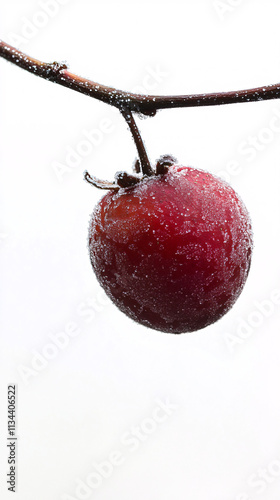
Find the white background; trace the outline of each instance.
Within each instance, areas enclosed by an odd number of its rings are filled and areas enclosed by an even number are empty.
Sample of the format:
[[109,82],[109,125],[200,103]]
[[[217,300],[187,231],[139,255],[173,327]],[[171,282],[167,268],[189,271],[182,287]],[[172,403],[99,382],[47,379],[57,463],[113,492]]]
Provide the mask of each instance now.
[[[7,463],[7,383],[18,384],[18,487],[16,495],[20,500],[119,499],[160,500],[280,500],[280,402],[279,261],[280,101],[271,101],[215,107],[160,111],[156,117],[138,122],[153,163],[163,153],[173,153],[181,163],[224,175],[242,197],[252,216],[255,247],[250,275],[243,292],[233,309],[219,322],[196,333],[174,336],[147,329],[131,321],[106,300],[92,272],[87,249],[87,233],[90,214],[102,193],[83,182],[83,170],[112,181],[116,170],[130,170],[136,152],[123,119],[109,106],[38,78],[0,59],[0,92],[1,232],[0,449],[0,499],[12,498],[6,483]],[[170,2],[67,1],[51,1],[54,11],[42,15],[46,1],[1,1],[0,37],[36,58],[46,61],[67,60],[72,72],[124,90],[141,90],[153,94],[181,94],[241,89],[280,82],[279,1],[242,0]],[[99,139],[87,154],[76,156],[76,165],[69,165],[68,151],[81,151],[85,133],[95,129]],[[95,467],[109,460],[114,451],[122,457],[122,464],[110,466],[104,479]],[[161,424],[153,420],[159,401],[174,405]],[[74,327],[76,337],[64,333],[64,347],[55,347],[53,338]],[[129,445],[125,441],[139,426],[141,434]],[[58,162],[66,167],[62,175],[57,174]],[[256,142],[248,152],[248,140]]]

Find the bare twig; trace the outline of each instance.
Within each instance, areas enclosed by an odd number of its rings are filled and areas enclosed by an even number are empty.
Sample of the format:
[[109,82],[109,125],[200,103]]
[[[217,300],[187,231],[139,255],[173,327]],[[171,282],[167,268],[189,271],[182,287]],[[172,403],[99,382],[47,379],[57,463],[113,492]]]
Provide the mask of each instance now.
[[208,106],[237,103],[259,101],[275,99],[280,98],[280,83],[246,90],[200,94],[168,96],[154,96],[138,94],[127,92],[103,85],[97,83],[69,72],[66,65],[55,62],[53,63],[45,63],[30,57],[13,47],[0,40],[0,56],[22,68],[36,75],[102,101],[116,107],[122,111],[128,110],[152,116],[160,109],[185,107]]
[[[89,96],[118,108],[128,124],[136,146],[143,175],[150,176],[164,172],[167,166],[166,159],[158,162],[155,171],[151,165],[143,141],[133,116],[133,112],[150,116],[154,116],[159,109],[206,106],[258,101],[280,98],[280,83],[246,90],[201,94],[169,96],[154,96],[130,93],[97,83],[69,72],[66,63],[46,63],[30,57],[17,49],[0,40],[0,56],[27,71],[40,77]],[[91,184],[102,189],[117,190],[121,187],[134,185],[140,180],[121,171],[113,183],[101,180],[85,172],[85,179]],[[138,162],[135,169],[139,170]]]

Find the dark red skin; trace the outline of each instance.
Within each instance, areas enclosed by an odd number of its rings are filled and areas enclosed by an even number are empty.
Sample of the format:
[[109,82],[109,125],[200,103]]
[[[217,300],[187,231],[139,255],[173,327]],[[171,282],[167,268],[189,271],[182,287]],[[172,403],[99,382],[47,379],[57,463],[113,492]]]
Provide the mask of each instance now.
[[120,310],[135,321],[153,329],[171,333],[183,333],[201,329],[220,319],[233,305],[242,291],[249,271],[253,244],[250,218],[242,200],[228,184],[209,173],[188,167],[174,165],[164,174],[146,178],[134,187],[111,191],[102,198],[95,208],[90,222],[89,245],[91,262],[98,280],[108,295]]

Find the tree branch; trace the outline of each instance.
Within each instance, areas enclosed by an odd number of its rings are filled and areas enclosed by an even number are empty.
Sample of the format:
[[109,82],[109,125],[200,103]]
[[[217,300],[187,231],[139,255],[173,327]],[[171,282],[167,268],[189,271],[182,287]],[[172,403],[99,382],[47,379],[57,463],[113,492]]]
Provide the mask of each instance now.
[[66,64],[57,62],[49,63],[45,63],[30,57],[13,47],[0,40],[0,56],[20,67],[40,77],[89,96],[116,107],[123,113],[127,110],[152,116],[160,109],[203,106],[208,106],[237,103],[268,100],[280,98],[280,83],[251,89],[236,91],[202,94],[167,96],[154,96],[138,94],[134,94],[96,83],[88,79],[76,75],[69,72]]

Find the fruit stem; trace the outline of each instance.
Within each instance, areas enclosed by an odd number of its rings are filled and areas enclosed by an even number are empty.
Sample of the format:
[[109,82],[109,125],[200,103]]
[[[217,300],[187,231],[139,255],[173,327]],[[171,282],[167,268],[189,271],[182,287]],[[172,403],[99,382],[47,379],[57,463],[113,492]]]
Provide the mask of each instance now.
[[125,119],[128,125],[134,140],[138,153],[141,167],[143,175],[150,176],[154,175],[155,172],[151,166],[142,138],[131,111],[128,109],[122,109],[121,112]]

